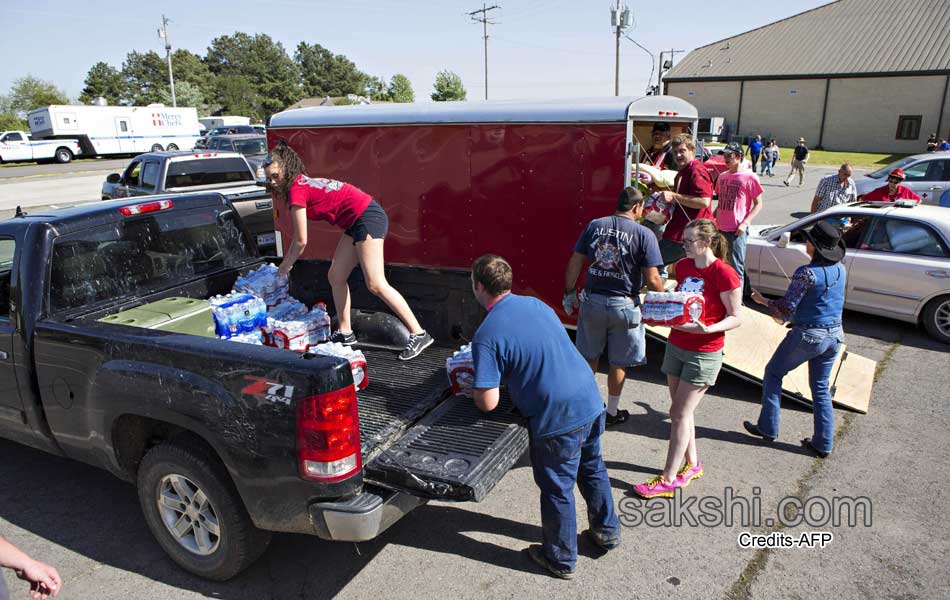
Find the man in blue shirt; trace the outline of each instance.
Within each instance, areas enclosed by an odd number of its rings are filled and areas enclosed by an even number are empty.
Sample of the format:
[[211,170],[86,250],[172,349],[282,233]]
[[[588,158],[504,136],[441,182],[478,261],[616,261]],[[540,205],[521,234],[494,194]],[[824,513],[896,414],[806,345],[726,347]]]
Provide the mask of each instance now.
[[748,145],[747,152],[750,157],[752,168],[752,172],[756,173],[756,166],[762,151],[763,147],[762,139],[760,135],[757,135],[753,141]]
[[512,269],[502,257],[485,255],[475,260],[472,267],[472,283],[475,299],[489,312],[472,340],[474,369],[473,398],[478,409],[489,411],[498,406],[501,383],[507,384],[514,406],[529,420],[530,454],[535,481],[541,491],[540,498],[543,544],[528,546],[528,556],[555,577],[568,580],[574,576],[577,554],[574,488],[577,484],[588,505],[589,535],[593,542],[607,551],[620,545],[620,524],[614,510],[610,483],[602,457],[600,441],[605,425],[603,404],[592,372],[572,343],[554,311],[536,298],[511,294]]
[[[618,408],[628,368],[645,364],[645,329],[641,321],[639,293],[644,280],[651,291],[663,291],[663,285],[657,268],[663,264],[656,236],[648,229],[637,222],[643,212],[644,198],[639,190],[629,187],[620,192],[614,215],[592,220],[580,235],[566,269],[563,308],[568,316],[579,307],[576,341],[576,347],[596,374],[601,356],[606,348],[609,367],[606,426],[617,425],[627,420],[629,412]],[[578,299],[575,286],[586,260],[588,264],[582,302]]]

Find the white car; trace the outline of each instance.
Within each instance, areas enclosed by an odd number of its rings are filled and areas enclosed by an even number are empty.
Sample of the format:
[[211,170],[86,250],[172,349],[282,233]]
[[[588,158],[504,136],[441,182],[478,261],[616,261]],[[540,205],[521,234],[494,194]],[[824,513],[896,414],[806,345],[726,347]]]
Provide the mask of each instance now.
[[763,293],[783,295],[796,268],[809,262],[801,230],[809,228],[819,220],[827,220],[841,228],[847,250],[843,263],[847,271],[845,308],[913,323],[921,323],[934,339],[950,345],[950,212],[943,208],[911,204],[905,206],[888,203],[857,203],[832,208],[783,226],[754,227],[747,242],[746,271],[751,286]]

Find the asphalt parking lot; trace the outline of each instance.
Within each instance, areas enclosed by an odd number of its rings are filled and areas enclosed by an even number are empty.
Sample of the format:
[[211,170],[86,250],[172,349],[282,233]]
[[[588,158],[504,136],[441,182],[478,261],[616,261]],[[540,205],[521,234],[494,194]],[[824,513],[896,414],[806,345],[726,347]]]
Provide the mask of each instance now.
[[[394,598],[579,598],[808,598],[834,595],[843,598],[950,598],[945,564],[950,545],[942,519],[950,507],[945,465],[950,461],[950,409],[945,402],[950,384],[950,348],[935,343],[913,325],[846,312],[845,327],[849,350],[879,362],[868,415],[836,411],[836,448],[829,459],[816,459],[801,450],[797,440],[811,434],[811,412],[792,404],[783,404],[781,437],[769,446],[745,435],[740,422],[757,417],[760,388],[724,373],[696,412],[698,449],[707,474],[684,490],[677,527],[671,502],[640,503],[627,498],[629,487],[658,473],[665,457],[669,427],[665,379],[659,371],[663,347],[651,341],[646,366],[632,371],[621,404],[633,418],[604,436],[604,449],[616,500],[625,523],[622,546],[604,556],[582,538],[576,579],[564,582],[547,577],[522,554],[522,548],[541,539],[538,500],[528,463],[523,458],[483,502],[476,504],[431,503],[411,513],[377,540],[359,544],[326,542],[309,536],[278,534],[261,560],[232,581],[217,584],[194,577],[175,566],[154,542],[141,515],[134,488],[99,470],[0,440],[0,533],[35,557],[56,566],[65,581],[61,598],[363,598],[376,595]],[[817,178],[835,168],[809,168],[804,188],[782,186],[787,163],[776,177],[764,180],[766,206],[758,223],[784,223],[808,209]],[[738,543],[741,532],[798,534],[829,531],[834,538],[822,548],[744,549]],[[693,526],[682,514],[691,500],[735,498],[732,523]],[[819,509],[845,497],[861,499],[865,508],[855,523],[825,524]],[[788,497],[814,509],[807,523],[786,527],[763,524]],[[742,503],[761,507],[761,524],[742,524]],[[5,572],[12,598],[26,597],[21,583]],[[579,531],[587,526],[579,496]],[[4,215],[11,213],[9,204],[0,203]]]

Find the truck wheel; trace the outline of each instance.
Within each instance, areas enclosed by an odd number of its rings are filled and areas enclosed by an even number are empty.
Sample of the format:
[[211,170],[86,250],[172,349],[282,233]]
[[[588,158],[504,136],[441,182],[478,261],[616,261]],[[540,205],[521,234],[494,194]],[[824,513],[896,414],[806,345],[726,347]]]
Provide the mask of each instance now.
[[152,152],[159,152],[163,151],[163,147],[159,144],[153,144],[153,145],[150,150]]
[[67,148],[61,147],[56,150],[55,154],[55,158],[56,162],[61,163],[68,163],[72,160],[73,156],[72,152]]
[[936,340],[946,344],[950,344],[950,295],[936,298],[930,301],[926,306],[924,310],[922,319],[925,329],[930,336]]
[[172,143],[173,144],[169,144],[167,148],[167,151],[172,152],[170,151],[175,151],[179,150],[179,148],[176,144]]
[[199,445],[167,442],[154,447],[146,454],[140,466],[137,479],[140,504],[152,534],[169,556],[183,568],[199,576],[218,581],[229,580],[254,562],[267,549],[271,534],[254,527],[225,470],[218,459]]

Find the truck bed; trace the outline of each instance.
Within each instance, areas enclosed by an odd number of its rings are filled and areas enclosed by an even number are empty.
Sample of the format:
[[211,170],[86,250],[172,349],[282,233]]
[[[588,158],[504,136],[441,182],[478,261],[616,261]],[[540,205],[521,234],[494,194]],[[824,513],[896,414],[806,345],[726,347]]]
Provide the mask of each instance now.
[[358,393],[365,482],[431,499],[463,501],[481,501],[528,448],[528,433],[523,421],[514,408],[507,393],[503,393],[500,405],[493,411],[486,413],[477,409],[470,398],[450,395],[444,360],[453,353],[453,349],[434,346],[410,362],[399,361],[393,351],[363,348],[370,379],[369,387]]

